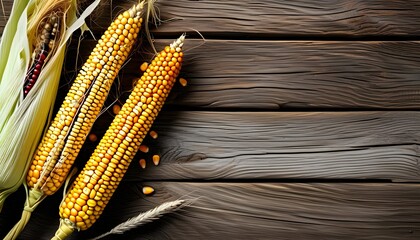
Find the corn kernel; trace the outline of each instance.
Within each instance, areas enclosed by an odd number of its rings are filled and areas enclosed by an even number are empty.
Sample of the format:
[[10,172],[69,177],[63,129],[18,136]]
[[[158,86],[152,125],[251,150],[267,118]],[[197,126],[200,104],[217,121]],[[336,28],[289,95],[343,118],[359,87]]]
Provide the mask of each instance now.
[[187,80],[183,78],[180,78],[179,81],[182,86],[185,87],[187,86]]
[[146,160],[145,159],[141,159],[140,158],[139,163],[142,169],[145,169],[146,167]]
[[152,194],[154,191],[154,189],[152,187],[146,186],[144,188],[143,186],[142,192],[143,190],[143,194],[148,195]]
[[97,135],[93,133],[90,133],[88,137],[89,139],[89,141],[93,142],[97,141]]
[[160,156],[158,155],[153,155],[152,159],[155,166],[159,165],[160,161]]
[[120,112],[121,108],[121,106],[117,104],[113,105],[113,108],[112,109],[114,114],[118,114]]
[[144,153],[148,153],[149,149],[149,147],[145,145],[141,145],[139,148],[140,151]]
[[148,63],[147,62],[143,62],[145,63],[141,64],[140,69],[142,72],[146,71],[147,67],[148,67]]

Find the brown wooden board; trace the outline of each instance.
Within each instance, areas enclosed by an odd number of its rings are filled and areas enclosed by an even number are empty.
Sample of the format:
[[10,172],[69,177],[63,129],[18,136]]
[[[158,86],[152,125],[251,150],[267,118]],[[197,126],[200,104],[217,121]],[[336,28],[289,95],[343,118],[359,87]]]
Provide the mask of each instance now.
[[[420,36],[420,23],[420,1],[416,0],[404,1],[347,1],[343,0],[311,1],[306,0],[290,1],[265,0],[259,1],[246,0],[242,1],[216,0],[199,1],[191,0],[159,0],[157,4],[160,13],[160,17],[164,22],[159,26],[158,34],[168,34],[199,31],[205,35],[217,37],[238,36],[244,37],[248,36],[259,37],[318,36],[322,37],[337,36],[349,37],[368,36],[385,36],[389,35],[402,36]],[[90,25],[95,32],[99,32],[106,28],[108,23],[113,16],[132,5],[133,1],[126,0],[118,2],[107,0],[108,6],[101,6],[91,19]]]
[[[112,236],[106,239],[271,239],[418,240],[420,236],[419,129],[420,109],[420,14],[420,0],[398,1],[300,1],[159,0],[157,4],[163,24],[153,31],[158,50],[184,32],[188,33],[185,49],[186,58],[182,74],[188,81],[188,87],[176,86],[154,127],[159,135],[158,140],[146,139],[151,152],[137,155],[121,185],[100,220],[88,231],[74,234],[70,239],[88,239],[106,231],[125,220],[169,200],[180,199],[195,199],[191,206],[124,235]],[[46,199],[38,208],[19,239],[50,239],[58,226],[58,206],[62,197],[60,192]],[[132,86],[132,80],[140,75],[139,65],[153,56],[146,42],[138,48],[120,74],[120,88],[113,88],[108,107],[114,100],[121,105]],[[129,0],[116,1],[104,0],[87,22],[97,38],[108,27],[112,17],[136,2]],[[76,35],[67,54],[66,65],[57,102],[60,102],[76,72],[74,62],[83,63],[95,44],[87,34],[76,59]],[[22,188],[8,199],[0,215],[0,239],[20,217],[24,201],[24,192]],[[92,131],[101,137],[114,115],[109,109],[99,118]],[[75,166],[80,170],[97,143],[87,141]],[[151,196],[142,195],[141,188],[146,185],[154,187],[157,192]],[[150,159],[153,154],[161,155],[161,164],[154,167]],[[3,0],[4,12],[9,15],[13,0]],[[139,168],[138,161],[142,156],[148,160],[146,169]],[[7,20],[0,10],[0,35]],[[84,9],[92,0],[80,0],[79,10]],[[200,31],[207,40],[203,44],[195,30]]]
[[[317,2],[302,0],[292,2],[268,0],[255,2],[250,0],[242,1],[205,1],[183,0],[176,1],[160,0],[157,4],[160,14],[160,18],[164,21],[156,32],[160,34],[170,34],[184,32],[194,32],[194,29],[210,36],[247,36],[251,35],[255,37],[283,37],[294,36],[298,37],[311,36],[329,37],[334,36],[353,38],[359,36],[413,36],[418,37],[420,33],[419,22],[420,1],[416,0],[404,1],[382,1],[378,0],[370,1],[327,1]],[[102,32],[116,14],[131,6],[134,1],[124,0],[116,2],[104,0],[87,22],[94,32]],[[7,16],[12,6],[13,0],[2,1]],[[6,22],[2,11],[0,11],[0,33]],[[80,1],[86,7],[90,0]]]
[[[88,239],[106,231],[125,220],[164,202],[179,199],[196,199],[191,205],[174,214],[167,215],[163,219],[121,235],[114,235],[105,239],[154,239],[158,240],[171,239],[273,239],[292,240],[296,239],[307,240],[319,239],[380,240],[416,240],[420,238],[420,184],[356,183],[204,183],[178,182],[158,182],[138,183],[126,182],[122,184],[98,221],[92,228],[79,234],[75,234],[69,239]],[[22,234],[20,239],[50,239],[58,225],[58,212],[59,195],[42,203],[33,216],[29,224]],[[151,196],[145,196],[140,192],[143,185],[153,186],[157,192]],[[1,221],[6,221],[2,216]]]
[[[420,181],[419,154],[420,128],[418,122],[420,112],[347,112],[337,113],[260,112],[186,112],[162,112],[154,128],[160,134],[157,140],[148,139],[146,143],[150,148],[149,154],[140,153],[133,162],[134,167],[128,172],[127,180],[195,179],[367,179],[385,179],[397,181]],[[151,154],[161,154],[161,161],[158,167],[153,166]],[[148,160],[146,169],[142,171],[137,162],[141,157]],[[99,132],[105,129],[98,126],[93,132]],[[99,120],[106,124],[104,119]]]
[[0,37],[2,36],[7,20],[10,15],[12,9],[13,1],[11,0],[5,0],[0,3]]
[[[420,42],[399,41],[395,42],[371,42],[303,41],[236,41],[210,40],[201,45],[203,41],[187,39],[184,66],[181,75],[188,80],[188,87],[175,89],[168,104],[186,107],[210,109],[218,108],[243,109],[335,108],[420,109]],[[122,76],[122,89],[131,89],[133,78],[140,75],[139,66],[144,61],[150,61],[152,57],[149,50],[139,49],[126,66]],[[79,50],[79,64],[94,47],[94,41],[84,41]],[[159,40],[156,45],[158,50],[174,40]],[[73,48],[68,56],[75,56],[77,49]],[[67,62],[73,67],[74,61],[70,58]]]

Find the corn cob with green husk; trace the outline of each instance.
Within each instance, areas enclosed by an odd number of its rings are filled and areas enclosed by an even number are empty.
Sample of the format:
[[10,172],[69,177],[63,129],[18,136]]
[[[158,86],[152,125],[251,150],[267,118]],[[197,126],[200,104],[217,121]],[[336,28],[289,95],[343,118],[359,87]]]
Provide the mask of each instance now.
[[98,219],[123,177],[129,165],[163,105],[179,73],[183,59],[182,48],[185,36],[183,35],[169,46],[168,46],[156,56],[137,83],[129,97],[113,121],[83,169],[76,179],[60,206],[59,212],[61,217],[60,226],[53,239],[64,239],[75,230],[86,230]]
[[27,175],[27,186],[29,190],[21,220],[15,226],[10,232],[6,239],[14,239],[23,229],[30,217],[31,213],[44,198],[55,193],[65,181],[70,170],[94,122],[99,115],[112,84],[122,66],[129,55],[137,37],[142,21],[141,15],[144,7],[144,1],[119,15],[102,36],[76,78],[56,115],[45,134],[35,153]]
[[22,183],[34,153],[45,128],[45,124],[50,118],[54,104],[65,54],[66,44],[73,32],[80,28],[84,30],[84,20],[93,10],[99,4],[99,0],[93,2],[80,17],[76,17],[76,0],[15,0],[13,4],[12,12],[4,30],[0,44],[0,176],[0,211],[7,196],[16,190]]

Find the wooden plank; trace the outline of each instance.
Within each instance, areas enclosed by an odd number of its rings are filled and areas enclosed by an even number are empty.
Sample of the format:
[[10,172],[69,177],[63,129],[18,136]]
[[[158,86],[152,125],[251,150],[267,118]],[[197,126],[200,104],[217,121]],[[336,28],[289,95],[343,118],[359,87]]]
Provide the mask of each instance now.
[[[164,34],[173,33],[200,31],[205,36],[254,36],[258,37],[317,36],[338,36],[349,37],[378,35],[419,36],[420,32],[420,1],[416,0],[404,1],[383,1],[379,0],[367,1],[358,1],[332,0],[317,2],[304,0],[290,1],[263,0],[257,2],[250,0],[237,1],[221,0],[210,0],[206,1],[184,0],[173,1],[169,0],[159,0],[157,4],[160,14],[160,18],[165,21],[157,31]],[[107,0],[108,6],[103,5],[93,14],[91,22],[92,29],[97,32],[103,31],[112,18],[111,13],[115,15],[133,4],[127,0],[114,2]]]
[[[359,42],[309,41],[226,41],[210,40],[198,48],[192,48],[203,42],[187,39],[185,63],[181,75],[189,79],[189,86],[185,88],[175,88],[169,103],[176,106],[212,109],[218,108],[277,109],[300,108],[342,108],[397,109],[420,109],[420,82],[418,77],[420,73],[420,42]],[[147,50],[139,50],[131,59],[124,71],[123,89],[131,89],[133,76],[128,74],[135,73],[138,77],[139,65],[144,61],[150,61],[151,57]],[[80,49],[80,58],[84,60],[94,46],[94,42],[85,40]],[[156,46],[160,48],[173,40],[160,40]],[[76,55],[74,47],[68,56],[72,57]],[[69,62],[69,69],[73,69],[74,60]]]
[[[215,36],[229,36],[253,34],[260,37],[267,36],[275,36],[286,37],[293,34],[298,37],[309,36],[342,36],[347,37],[381,35],[419,36],[420,30],[417,24],[420,20],[418,13],[420,9],[420,1],[416,0],[404,1],[378,1],[361,2],[355,1],[351,2],[342,0],[338,1],[325,1],[321,4],[303,0],[288,2],[283,2],[268,0],[260,1],[256,3],[250,0],[242,1],[204,1],[182,0],[176,2],[160,0],[157,4],[160,10],[161,20],[170,20],[161,25],[155,34],[191,32],[195,29],[210,37]],[[124,0],[112,5],[110,0],[106,0],[94,12],[88,22],[93,31],[98,33],[107,28],[110,21],[115,15],[133,4],[132,0]],[[6,22],[4,15],[9,16],[13,0],[3,0],[4,12],[0,10],[0,33]],[[90,1],[83,1],[84,6]]]
[[[240,1],[216,0],[207,1],[179,0],[175,2],[170,0],[161,0],[157,2],[160,12],[160,18],[165,21],[159,28],[157,34],[168,34],[184,32],[195,32],[191,29],[195,29],[207,36],[242,36],[251,34],[256,37],[319,36],[331,36],[348,37],[380,35],[411,36],[419,37],[420,31],[419,22],[420,0],[398,1],[344,1],[346,0],[317,2],[301,0],[291,2],[285,1],[265,0],[256,2],[249,0]],[[89,25],[93,31],[98,33],[104,30],[115,15],[133,4],[131,0],[114,1],[104,0],[102,4],[98,7],[88,21]],[[3,0],[6,15],[10,12],[12,0]],[[0,30],[6,22],[0,18]],[[90,1],[82,1],[85,6]]]
[[[218,183],[165,182],[139,183],[127,182],[122,184],[98,221],[91,229],[73,235],[72,239],[88,239],[106,231],[125,220],[164,202],[177,199],[196,199],[192,205],[175,214],[168,215],[159,221],[131,231],[123,235],[115,235],[106,239],[267,239],[292,239],[311,240],[315,239],[384,240],[416,240],[420,238],[420,184],[354,183]],[[58,225],[57,207],[60,199],[55,197],[54,201],[47,200],[33,214],[31,221],[22,234],[20,239],[31,239],[35,236],[39,239],[50,239]],[[153,186],[157,192],[152,196],[145,196],[140,192],[143,184]],[[0,220],[5,221],[4,216]]]
[[[420,127],[418,123],[420,112],[323,112],[319,113],[279,112],[186,112],[162,112],[154,127],[160,135],[156,141],[149,139],[146,143],[151,149],[149,155],[139,154],[133,162],[133,166],[127,174],[128,180],[197,179],[388,179],[396,181],[420,181],[419,155]],[[161,154],[161,165],[155,168],[151,160],[151,154]],[[148,158],[148,167],[143,171],[136,162],[141,158]],[[93,132],[100,132],[106,129],[98,127]],[[106,120],[100,119],[101,123],[106,124]]]
[[13,1],[11,0],[5,0],[0,3],[0,38],[1,38],[5,26],[8,19],[8,15],[9,17],[13,6]]

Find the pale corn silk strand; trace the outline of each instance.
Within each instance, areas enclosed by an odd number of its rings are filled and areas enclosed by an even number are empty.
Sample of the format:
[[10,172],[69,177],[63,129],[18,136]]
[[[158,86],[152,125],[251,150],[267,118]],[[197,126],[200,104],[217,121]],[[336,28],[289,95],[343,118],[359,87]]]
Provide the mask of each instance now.
[[[58,171],[63,170],[62,167],[61,156],[59,161],[51,160],[50,162],[46,162],[42,172],[40,178],[36,179],[34,184],[30,177],[27,184],[30,188],[27,192],[27,199],[21,219],[8,234],[5,239],[15,239],[23,229],[27,223],[31,215],[31,213],[44,198],[49,195],[53,194],[60,187],[56,185],[55,190],[49,188],[46,182],[53,181],[54,175],[56,170]],[[131,16],[129,17],[136,20],[140,19],[139,22],[140,24],[135,28],[132,29],[136,31],[140,28],[141,23],[141,19],[140,15],[143,8],[144,3],[142,2],[133,7],[126,12]],[[106,84],[110,85],[113,81],[113,77],[109,77],[102,85],[100,80],[99,82],[100,86],[105,89]],[[133,44],[127,44],[123,41],[121,44],[127,45],[126,50],[122,50],[122,46],[120,49],[122,51],[130,51]],[[85,107],[85,104],[80,102],[77,107],[77,112],[81,111],[80,109]],[[115,57],[116,61],[120,61],[124,61],[126,55],[122,56],[119,60],[119,55]],[[55,150],[51,154],[55,155],[57,154],[61,154],[61,152],[54,152]],[[65,153],[62,157],[66,159],[67,157]],[[67,171],[61,173],[67,175]],[[61,187],[61,181],[57,182]],[[134,43],[136,37],[131,41]],[[45,143],[42,142],[40,146],[41,146]],[[107,93],[103,93],[105,97]],[[138,34],[135,32],[134,36]],[[127,36],[130,37],[131,33]],[[53,172],[53,175],[49,174]],[[44,186],[48,188],[44,189]],[[51,169],[48,167],[50,165]],[[64,179],[66,177],[63,175]],[[79,117],[78,115],[75,117]],[[45,174],[45,178],[43,177]]]
[[[6,197],[20,186],[25,178],[27,170],[46,124],[50,118],[58,86],[67,43],[73,32],[79,29],[85,29],[85,20],[101,1],[95,0],[80,16],[76,18],[77,0],[32,0],[26,2],[26,7],[23,1],[15,1],[10,20],[19,19],[19,23],[15,27],[12,22],[6,27],[4,36],[9,33],[8,28],[17,31],[13,37],[6,65],[3,69],[0,86],[0,166],[0,208]],[[31,17],[38,17],[42,19],[35,10],[37,5],[41,10],[57,4],[63,4],[63,14],[61,36],[56,43],[55,51],[51,52],[49,60],[45,65],[40,74],[37,82],[27,96],[23,99],[23,84],[30,61],[32,44],[37,25]],[[26,207],[21,222],[25,224],[29,220],[31,209]],[[3,54],[9,39],[2,41],[1,49]],[[13,232],[4,239],[15,239]],[[31,23],[35,29],[31,33]],[[17,11],[18,7],[24,8],[19,12]]]

